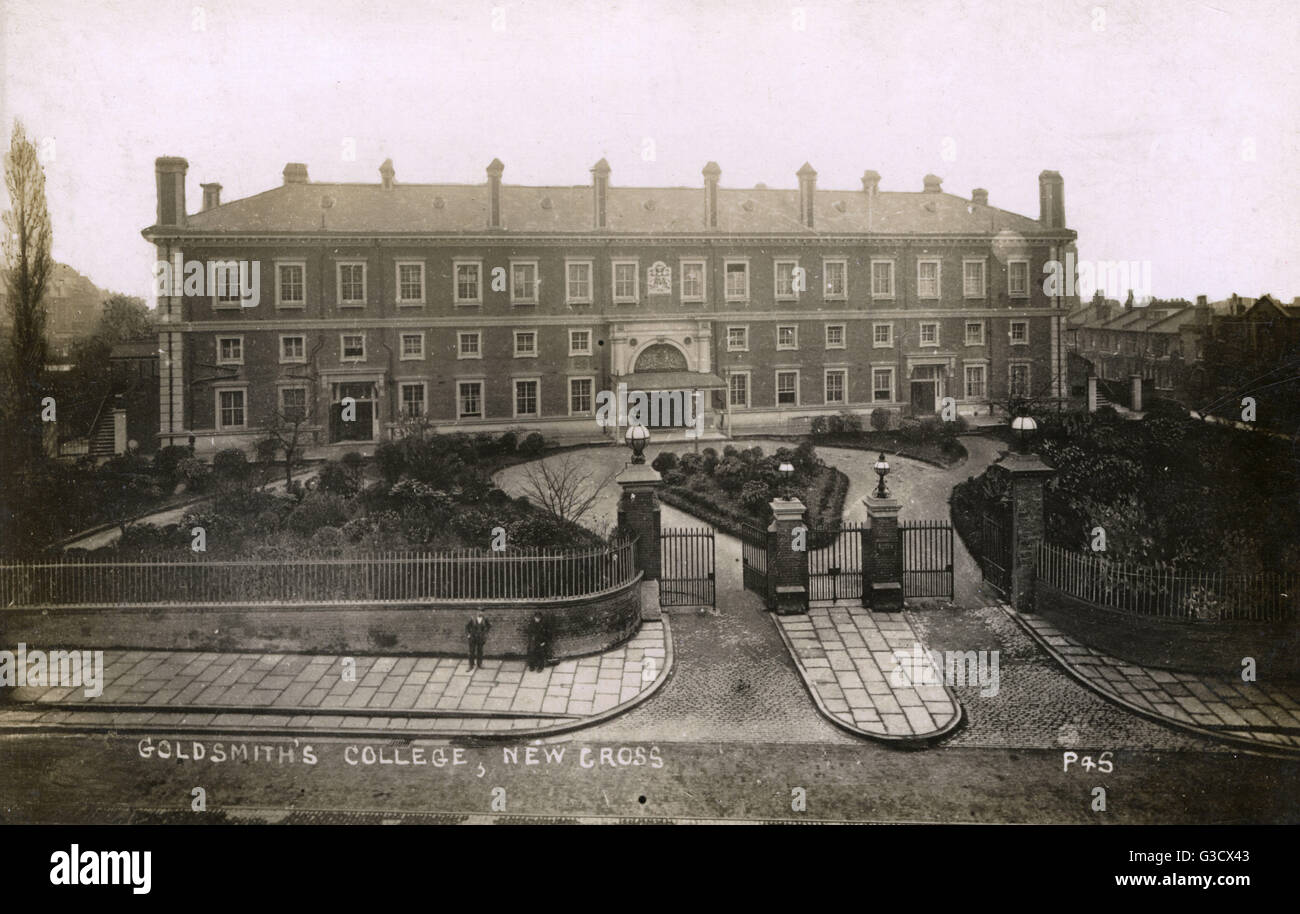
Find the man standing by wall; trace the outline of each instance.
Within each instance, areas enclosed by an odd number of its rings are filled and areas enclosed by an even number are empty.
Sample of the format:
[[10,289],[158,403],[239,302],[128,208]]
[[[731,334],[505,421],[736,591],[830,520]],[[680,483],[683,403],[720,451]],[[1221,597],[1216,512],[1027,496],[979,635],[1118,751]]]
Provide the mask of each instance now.
[[548,658],[550,637],[549,626],[539,610],[535,612],[527,627],[528,645],[528,670],[540,671],[544,669]]
[[470,663],[470,670],[474,669],[476,665],[481,668],[483,661],[485,642],[492,624],[479,612],[466,624],[466,633],[469,641]]

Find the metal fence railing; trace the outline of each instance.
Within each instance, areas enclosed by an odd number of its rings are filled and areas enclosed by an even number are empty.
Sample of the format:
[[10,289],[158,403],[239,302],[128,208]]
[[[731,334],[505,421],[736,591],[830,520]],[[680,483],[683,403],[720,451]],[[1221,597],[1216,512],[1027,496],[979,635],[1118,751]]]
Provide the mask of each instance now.
[[580,597],[603,592],[631,582],[637,573],[633,538],[586,550],[537,549],[503,551],[461,550],[433,553],[384,553],[344,558],[313,558],[290,562],[259,560],[170,561],[115,563],[71,559],[36,564],[0,564],[0,607],[84,606],[89,607],[374,601],[518,600]]
[[1208,570],[1196,572],[1160,566],[1140,566],[1074,552],[1043,543],[1038,549],[1036,575],[1041,581],[1066,594],[1095,604],[1141,615],[1190,620],[1261,621],[1296,619],[1299,600],[1300,574],[1268,572],[1253,574],[1232,574]]

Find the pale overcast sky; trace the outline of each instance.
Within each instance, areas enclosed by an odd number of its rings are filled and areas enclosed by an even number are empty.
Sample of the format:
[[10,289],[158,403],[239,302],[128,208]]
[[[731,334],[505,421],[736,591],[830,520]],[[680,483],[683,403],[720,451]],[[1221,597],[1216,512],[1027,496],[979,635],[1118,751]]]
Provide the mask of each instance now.
[[[1148,2],[863,0],[857,2],[698,0],[482,2],[194,0],[0,0],[0,109],[6,134],[16,116],[43,145],[57,256],[105,287],[149,296],[153,252],[139,234],[155,217],[154,157],[187,157],[189,209],[201,203],[200,182],[219,181],[226,201],[277,186],[286,161],[307,162],[312,180],[377,181],[379,163],[392,156],[398,181],[481,182],[493,156],[504,161],[506,183],[583,184],[597,158],[609,159],[614,184],[699,186],[704,162],[719,161],[724,185],[796,187],[795,171],[808,159],[824,188],[857,189],[864,169],[880,171],[883,190],[919,190],[928,171],[958,195],[985,186],[992,204],[1037,217],[1037,174],[1051,168],[1064,175],[1067,223],[1078,232],[1082,259],[1151,261],[1152,292],[1159,296],[1300,295],[1300,270],[1295,255],[1300,193],[1297,135],[1300,5],[1293,1]],[[343,156],[349,138],[355,141],[355,162]]]

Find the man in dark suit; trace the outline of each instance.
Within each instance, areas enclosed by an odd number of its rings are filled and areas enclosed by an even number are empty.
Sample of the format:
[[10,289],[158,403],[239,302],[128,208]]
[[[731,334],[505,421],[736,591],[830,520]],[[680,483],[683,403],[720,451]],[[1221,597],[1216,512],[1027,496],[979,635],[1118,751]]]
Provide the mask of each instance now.
[[539,610],[535,612],[527,627],[528,647],[528,669],[539,671],[544,669],[548,658],[550,646],[550,635],[549,626]]
[[466,624],[466,632],[469,643],[470,659],[470,669],[473,670],[476,665],[481,668],[483,661],[485,643],[491,624],[480,611]]

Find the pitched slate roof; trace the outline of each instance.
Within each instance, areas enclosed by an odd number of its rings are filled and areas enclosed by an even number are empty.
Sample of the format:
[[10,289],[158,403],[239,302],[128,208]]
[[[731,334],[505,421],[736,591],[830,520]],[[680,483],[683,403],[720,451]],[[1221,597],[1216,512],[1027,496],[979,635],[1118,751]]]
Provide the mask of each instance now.
[[[307,233],[320,231],[366,233],[482,233],[488,229],[488,185],[438,184],[397,184],[387,189],[378,184],[291,183],[188,216],[185,231],[231,233]],[[814,231],[800,224],[798,189],[718,189],[718,234],[968,234],[991,235],[1004,232],[1030,236],[1047,232],[1036,220],[993,207],[977,206],[958,196],[940,192],[879,192],[816,190],[814,196]],[[705,232],[704,188],[642,188],[610,186],[606,204],[608,232],[633,234]],[[593,231],[593,192],[590,186],[538,186],[502,185],[501,212],[504,233],[585,233]]]

